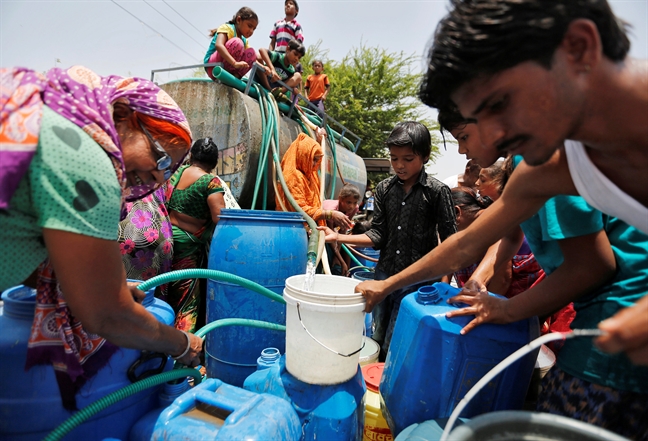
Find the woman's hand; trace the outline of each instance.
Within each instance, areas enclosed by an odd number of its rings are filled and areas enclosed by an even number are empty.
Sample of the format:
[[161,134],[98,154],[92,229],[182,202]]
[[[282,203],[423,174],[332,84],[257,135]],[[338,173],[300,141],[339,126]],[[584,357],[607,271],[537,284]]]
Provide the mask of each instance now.
[[387,283],[384,281],[366,281],[359,284],[355,287],[355,292],[361,293],[365,299],[366,303],[365,310],[367,313],[371,312],[376,305],[389,295],[390,291],[387,290]]
[[[194,367],[200,365],[200,355],[203,350],[203,339],[195,335],[196,334],[186,333],[189,338],[189,349],[186,354],[176,360],[180,363],[190,367]],[[183,336],[186,342],[186,337]]]
[[331,219],[335,225],[340,227],[340,229],[344,232],[352,228],[353,225],[350,219],[343,213],[339,211],[335,210],[331,210]]
[[137,303],[142,304],[146,296],[146,293],[138,288],[139,284],[139,282],[135,282],[127,281],[128,288],[130,291],[133,298]]
[[328,227],[324,226],[319,226],[316,228],[320,231],[324,231],[325,235],[325,241],[326,243],[330,243],[337,242],[339,237],[338,233]]
[[641,365],[648,365],[648,295],[646,295],[633,306],[625,308],[617,313],[613,317],[603,321],[599,324],[599,328],[607,333],[595,340],[596,345],[605,352],[614,353],[624,351],[633,363]]
[[248,67],[248,63],[244,61],[236,61],[233,65],[234,68],[238,69],[242,69]]
[[475,295],[470,295],[460,294],[449,299],[447,303],[464,303],[469,306],[446,313],[447,318],[457,317],[461,316],[474,315],[475,319],[468,323],[461,331],[462,335],[466,334],[479,325],[483,323],[491,323],[504,324],[513,322],[509,317],[508,308],[508,300],[498,298],[490,295],[486,292],[480,292]]

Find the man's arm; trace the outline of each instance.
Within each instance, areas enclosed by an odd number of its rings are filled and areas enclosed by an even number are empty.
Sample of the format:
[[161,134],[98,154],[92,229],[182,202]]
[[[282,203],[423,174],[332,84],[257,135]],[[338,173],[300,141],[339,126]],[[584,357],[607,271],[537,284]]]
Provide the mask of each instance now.
[[449,303],[465,303],[470,306],[447,313],[448,317],[475,315],[475,319],[466,325],[460,333],[465,334],[481,323],[510,323],[537,315],[542,316],[548,315],[607,283],[615,274],[616,260],[606,233],[603,229],[596,233],[560,240],[559,245],[564,258],[563,263],[540,283],[509,300],[499,299],[482,292],[475,296],[460,294],[448,300]]
[[470,226],[466,230],[454,234],[425,256],[401,272],[383,281],[366,281],[356,286],[356,292],[361,292],[367,301],[366,311],[371,311],[374,306],[393,291],[416,283],[441,277],[468,266],[481,258],[489,246],[506,235],[521,223],[536,213],[549,198],[559,194],[576,194],[564,156],[557,152],[546,165],[531,168],[522,162],[513,173],[501,197]]
[[[524,237],[522,230],[518,227],[512,231],[490,247],[464,287],[464,291],[475,294],[481,291],[486,291],[486,288],[493,279],[497,280],[511,265],[511,261],[521,247]],[[504,292],[500,292],[491,286],[489,291],[504,295]]]

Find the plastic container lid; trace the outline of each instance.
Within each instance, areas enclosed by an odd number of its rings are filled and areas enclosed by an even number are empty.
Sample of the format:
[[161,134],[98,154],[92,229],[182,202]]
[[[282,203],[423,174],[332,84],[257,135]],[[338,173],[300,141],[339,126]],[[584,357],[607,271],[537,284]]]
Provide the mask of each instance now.
[[552,350],[543,344],[541,346],[535,366],[536,369],[540,369],[551,368],[556,362],[556,357]]
[[364,336],[364,346],[360,352],[360,362],[362,366],[377,363],[378,357],[379,357],[380,347],[378,343],[369,337]]
[[382,375],[384,370],[385,362],[381,362],[379,363],[374,363],[365,365],[361,368],[364,379],[367,386],[367,389],[377,393],[379,390],[379,386]]

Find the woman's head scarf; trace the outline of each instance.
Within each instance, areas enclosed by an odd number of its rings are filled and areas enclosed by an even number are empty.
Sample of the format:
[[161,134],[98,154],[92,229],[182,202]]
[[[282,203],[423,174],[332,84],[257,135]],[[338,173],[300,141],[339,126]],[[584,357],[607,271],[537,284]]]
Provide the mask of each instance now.
[[103,77],[82,66],[74,66],[68,69],[53,68],[44,75],[24,68],[0,69],[0,209],[7,209],[11,198],[28,167],[36,151],[41,122],[43,104],[78,126],[94,139],[105,151],[112,161],[126,201],[136,200],[154,191],[160,185],[153,183],[127,188],[121,143],[113,120],[113,104],[123,103],[135,111],[178,125],[191,136],[189,125],[182,111],[170,96],[149,80],[139,78],[114,76]]
[[[313,139],[300,132],[297,138],[291,145],[282,158],[281,167],[285,181],[294,199],[310,217],[318,219],[321,215],[320,180],[318,172],[323,151],[320,145]],[[295,211],[280,186],[277,190],[277,208],[281,205],[280,200],[288,211]],[[314,165],[314,158],[320,156],[320,160]],[[323,219],[319,225],[325,225]]]

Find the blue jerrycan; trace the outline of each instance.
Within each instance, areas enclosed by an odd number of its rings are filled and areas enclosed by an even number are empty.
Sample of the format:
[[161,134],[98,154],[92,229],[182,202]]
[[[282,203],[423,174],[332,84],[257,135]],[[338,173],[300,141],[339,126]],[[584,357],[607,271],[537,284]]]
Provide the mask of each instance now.
[[172,440],[177,441],[209,440],[282,441],[299,441],[301,434],[300,423],[295,412],[288,402],[280,398],[266,394],[259,394],[226,384],[217,379],[208,379],[179,397],[160,414],[154,427],[152,441]]
[[[466,305],[458,304],[448,304],[447,300],[461,291],[445,283],[436,283],[431,286],[425,286],[402,300],[380,386],[384,414],[393,434],[397,435],[408,426],[428,420],[449,417],[455,407],[475,383],[499,362],[539,335],[538,321],[536,317],[505,325],[486,324],[479,326],[466,335],[460,335],[460,330],[472,320],[475,316],[465,316],[448,319],[445,314]],[[522,409],[537,356],[536,350],[510,366],[481,391],[470,403],[460,417],[467,418],[498,410]]]

